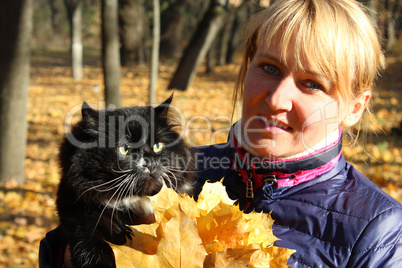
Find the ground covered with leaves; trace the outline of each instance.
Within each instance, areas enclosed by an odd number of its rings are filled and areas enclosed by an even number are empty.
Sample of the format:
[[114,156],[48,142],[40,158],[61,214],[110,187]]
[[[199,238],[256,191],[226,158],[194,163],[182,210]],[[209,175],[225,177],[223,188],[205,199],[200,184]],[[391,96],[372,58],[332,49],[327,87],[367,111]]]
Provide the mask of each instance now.
[[[103,108],[103,79],[99,60],[88,58],[84,69],[84,79],[80,81],[73,81],[67,59],[54,54],[35,54],[32,63],[28,108],[28,143],[26,159],[26,170],[27,184],[19,185],[12,182],[0,185],[0,267],[37,267],[39,243],[46,233],[57,226],[57,216],[55,212],[55,193],[59,179],[59,170],[57,162],[58,147],[65,133],[79,117],[79,111],[84,100],[97,108]],[[398,201],[402,203],[402,73],[402,58],[388,58],[388,68],[377,84],[376,94],[373,99],[373,110],[371,116],[366,116],[361,126],[363,131],[356,145],[352,146],[346,140],[343,153],[360,171]],[[181,133],[190,145],[210,144],[224,142],[231,123],[231,98],[238,65],[234,64],[215,68],[214,74],[204,74],[202,67],[193,85],[185,92],[175,91],[173,105],[182,126]],[[123,67],[121,85],[123,106],[148,105],[149,68],[145,66]],[[160,74],[158,86],[158,101],[162,102],[173,92],[165,90],[174,70],[174,65],[163,63],[160,67]],[[237,111],[233,117],[238,118]]]

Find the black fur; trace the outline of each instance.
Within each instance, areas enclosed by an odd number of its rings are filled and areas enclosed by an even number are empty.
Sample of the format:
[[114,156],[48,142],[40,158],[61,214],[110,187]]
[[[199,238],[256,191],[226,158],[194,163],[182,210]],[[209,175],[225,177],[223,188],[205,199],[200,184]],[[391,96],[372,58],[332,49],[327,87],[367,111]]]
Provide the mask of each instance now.
[[115,261],[112,249],[105,241],[120,245],[125,243],[127,238],[131,239],[130,225],[155,222],[153,212],[147,197],[159,192],[164,182],[178,192],[192,194],[194,179],[194,158],[192,149],[188,148],[173,129],[174,125],[169,121],[168,110],[172,97],[157,107],[137,107],[96,111],[84,103],[82,109],[82,120],[75,125],[62,143],[60,153],[60,163],[62,170],[62,177],[59,185],[56,202],[62,231],[70,246],[73,264],[77,267],[115,267]]

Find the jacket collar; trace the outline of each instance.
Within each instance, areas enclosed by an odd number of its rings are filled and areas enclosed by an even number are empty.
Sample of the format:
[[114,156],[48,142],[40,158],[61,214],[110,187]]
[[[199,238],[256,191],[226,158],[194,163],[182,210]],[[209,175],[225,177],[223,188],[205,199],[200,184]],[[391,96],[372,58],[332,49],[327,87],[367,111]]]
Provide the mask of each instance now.
[[338,139],[329,145],[301,157],[291,158],[280,160],[271,161],[260,157],[255,157],[242,148],[234,133],[234,126],[230,131],[228,140],[229,146],[229,154],[232,161],[232,169],[238,172],[239,176],[243,182],[247,183],[249,190],[261,187],[268,181],[274,187],[287,187],[296,185],[313,179],[331,170],[338,161],[341,156],[342,140],[342,132],[340,129]]

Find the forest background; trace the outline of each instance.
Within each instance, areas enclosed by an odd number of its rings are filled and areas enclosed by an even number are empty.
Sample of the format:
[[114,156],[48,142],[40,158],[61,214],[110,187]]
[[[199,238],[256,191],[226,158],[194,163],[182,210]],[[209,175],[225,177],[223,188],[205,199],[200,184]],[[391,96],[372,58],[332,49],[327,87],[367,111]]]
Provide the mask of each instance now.
[[[0,267],[31,267],[37,265],[39,242],[47,232],[57,226],[54,199],[60,175],[57,160],[58,147],[70,125],[79,119],[79,110],[84,100],[98,109],[112,104],[118,106],[146,105],[163,102],[176,88],[173,106],[179,111],[183,135],[191,146],[225,142],[230,124],[239,117],[237,112],[232,119],[232,92],[240,62],[238,53],[241,49],[245,24],[249,16],[270,4],[270,1],[212,0],[162,0],[158,1],[130,0],[14,0],[0,2],[0,36],[9,38],[0,38],[0,84],[1,100],[0,139],[1,144],[0,161]],[[368,12],[377,25],[384,40],[383,44],[387,59],[387,68],[377,82],[372,103],[372,113],[364,118],[357,144],[353,145],[346,139],[343,153],[361,172],[398,201],[402,202],[402,25],[401,15],[402,0],[367,0],[362,2],[369,8]],[[6,81],[12,76],[7,64],[15,60],[16,53],[7,53],[7,47],[18,39],[11,33],[21,31],[26,38],[17,67],[26,66],[28,76],[24,77],[24,69],[18,69],[16,79],[20,81],[16,102],[10,101],[13,105],[7,105]],[[21,114],[25,120],[14,120],[26,135],[12,134],[12,142],[3,138],[5,128],[11,130],[13,126],[5,124],[15,114]],[[19,26],[14,28],[12,23],[6,23],[2,18],[12,15],[11,9],[19,6],[27,8],[18,11]],[[5,167],[18,162],[18,158],[22,158],[21,171],[14,176],[4,173]],[[115,40],[112,49],[112,74],[107,72],[107,40]],[[106,33],[107,21],[113,21],[111,34]],[[17,157],[4,150],[6,146],[17,153]],[[157,80],[151,74],[156,65]],[[7,106],[13,106],[14,112],[6,111]],[[113,11],[115,16],[110,17],[105,11]]]

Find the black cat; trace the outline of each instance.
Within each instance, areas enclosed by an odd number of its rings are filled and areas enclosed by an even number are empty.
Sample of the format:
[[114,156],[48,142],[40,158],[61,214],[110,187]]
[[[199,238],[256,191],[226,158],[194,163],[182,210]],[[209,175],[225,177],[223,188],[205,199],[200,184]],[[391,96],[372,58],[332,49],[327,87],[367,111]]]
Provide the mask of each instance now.
[[112,249],[105,241],[120,245],[125,243],[127,238],[131,239],[130,225],[155,222],[153,210],[147,197],[159,192],[164,183],[178,192],[192,194],[195,168],[193,150],[187,147],[177,132],[172,129],[175,125],[171,121],[168,112],[173,95],[158,107],[136,107],[95,111],[84,102],[82,109],[82,120],[73,127],[71,133],[67,135],[60,149],[60,163],[62,170],[62,175],[58,190],[56,203],[62,232],[70,246],[72,261],[75,267],[115,267],[115,259]]

